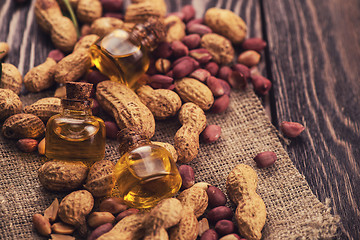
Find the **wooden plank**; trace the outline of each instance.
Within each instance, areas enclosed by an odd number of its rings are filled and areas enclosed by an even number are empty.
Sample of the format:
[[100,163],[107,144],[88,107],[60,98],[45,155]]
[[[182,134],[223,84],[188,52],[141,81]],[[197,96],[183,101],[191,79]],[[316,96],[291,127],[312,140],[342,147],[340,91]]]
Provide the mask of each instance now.
[[334,213],[340,215],[342,222],[340,238],[360,239],[360,167],[359,163],[360,155],[360,114],[359,99],[360,85],[359,81],[360,71],[359,65],[360,59],[360,2],[356,0],[343,1],[339,0],[319,1],[314,0],[298,1],[267,0],[263,2],[263,9],[269,46],[268,61],[274,84],[273,93],[276,109],[277,122],[286,121],[294,121],[303,123],[307,130],[298,138],[293,140],[288,149],[290,156],[299,170],[304,174],[313,191],[323,203],[329,197]]

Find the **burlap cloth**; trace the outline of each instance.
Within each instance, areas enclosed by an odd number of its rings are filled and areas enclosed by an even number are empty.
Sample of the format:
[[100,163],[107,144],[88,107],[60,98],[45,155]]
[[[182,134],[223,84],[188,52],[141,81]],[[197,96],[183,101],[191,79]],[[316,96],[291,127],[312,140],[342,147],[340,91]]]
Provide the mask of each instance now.
[[[225,192],[225,183],[227,175],[237,164],[242,163],[250,165],[257,171],[259,178],[257,191],[264,200],[267,210],[267,218],[263,233],[263,239],[324,239],[333,237],[336,233],[338,218],[330,213],[330,209],[319,201],[310,189],[305,179],[294,166],[278,137],[277,131],[266,116],[260,101],[251,88],[243,92],[233,92],[231,96],[231,103],[226,113],[219,115],[207,113],[208,124],[219,124],[222,128],[222,134],[220,139],[212,144],[201,144],[198,157],[189,164],[195,169],[196,181],[205,181],[218,187]],[[43,189],[38,180],[37,171],[45,159],[34,153],[22,153],[15,147],[15,141],[10,141],[0,137],[0,165],[1,169],[0,188],[0,239],[36,239],[40,238],[33,228],[31,220],[34,213],[42,213],[48,207],[55,197],[62,198],[65,194],[52,193]],[[180,125],[176,119],[157,122],[156,133],[153,140],[162,141],[173,143],[173,137]],[[279,158],[272,168],[258,169],[252,158],[258,153],[263,151],[274,151]],[[119,157],[116,141],[108,141],[106,151],[106,158],[116,162]],[[36,98],[44,97],[44,95],[28,95],[21,99],[27,104],[34,102]]]

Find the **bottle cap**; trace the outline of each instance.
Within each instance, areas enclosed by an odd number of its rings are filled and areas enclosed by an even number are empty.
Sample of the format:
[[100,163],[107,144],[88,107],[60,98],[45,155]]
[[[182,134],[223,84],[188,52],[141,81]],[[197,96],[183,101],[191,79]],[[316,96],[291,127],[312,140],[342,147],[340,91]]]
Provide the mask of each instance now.
[[152,50],[157,47],[158,44],[163,41],[166,35],[166,29],[165,25],[161,19],[159,18],[154,17],[150,17],[145,23],[135,25],[130,36],[140,40],[140,41],[142,45],[150,50]]
[[93,85],[93,84],[82,82],[70,82],[66,83],[66,97],[67,99],[86,100],[90,97],[91,92]]
[[117,139],[119,143],[119,151],[121,155],[122,155],[134,148],[142,145],[151,143],[149,139],[140,133],[137,129],[133,128],[134,129],[129,128],[125,128],[121,130],[120,130],[117,135]]

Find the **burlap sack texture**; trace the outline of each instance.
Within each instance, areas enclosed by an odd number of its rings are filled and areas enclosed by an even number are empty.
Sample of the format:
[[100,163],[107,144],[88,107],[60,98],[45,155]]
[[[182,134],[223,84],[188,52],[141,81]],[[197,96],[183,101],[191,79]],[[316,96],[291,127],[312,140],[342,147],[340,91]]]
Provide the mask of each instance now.
[[[278,137],[277,132],[266,115],[260,101],[251,88],[243,92],[233,92],[231,96],[231,105],[225,114],[218,115],[207,113],[208,124],[219,124],[222,128],[221,139],[212,144],[201,144],[198,157],[190,163],[196,174],[196,182],[205,181],[218,187],[225,192],[225,184],[227,175],[237,164],[242,163],[250,165],[256,170],[259,177],[257,192],[262,196],[267,208],[267,220],[263,232],[263,239],[325,239],[332,238],[336,233],[339,218],[330,214],[330,209],[320,202],[311,191],[305,179],[294,166]],[[42,213],[51,203],[55,197],[61,198],[66,194],[54,193],[45,190],[38,181],[37,171],[45,159],[34,153],[20,153],[15,146],[15,141],[9,141],[0,136],[0,166],[1,170],[0,185],[0,239],[43,239],[34,231],[31,220],[34,213]],[[180,125],[176,119],[157,122],[156,133],[153,140],[162,141],[173,143],[173,137]],[[258,170],[252,158],[258,153],[263,151],[274,151],[279,158],[273,167]],[[108,140],[106,150],[106,158],[116,162],[120,156],[117,151],[117,142]],[[43,96],[37,95],[29,95],[22,98],[26,105]]]

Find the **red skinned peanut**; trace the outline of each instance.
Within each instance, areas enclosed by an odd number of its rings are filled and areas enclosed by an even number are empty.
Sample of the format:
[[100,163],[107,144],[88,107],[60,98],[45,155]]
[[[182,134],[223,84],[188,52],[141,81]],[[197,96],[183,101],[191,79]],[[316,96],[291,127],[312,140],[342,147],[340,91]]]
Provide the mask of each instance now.
[[190,21],[191,20],[195,17],[195,9],[192,5],[188,4],[190,5],[185,5],[181,10],[181,11],[184,15],[184,17],[183,21],[186,22]]
[[251,77],[251,80],[254,87],[255,91],[262,95],[267,95],[271,88],[272,84],[270,80],[260,75],[256,75]]
[[195,182],[195,176],[194,171],[192,167],[188,165],[181,165],[179,168],[179,172],[181,176],[182,180],[182,188],[185,189],[189,188],[193,186]]
[[265,168],[270,166],[274,164],[277,159],[277,157],[275,153],[271,151],[265,151],[260,153],[255,156],[254,160],[259,168]]
[[210,63],[206,64],[205,69],[209,71],[212,76],[216,76],[219,70],[219,67],[217,63],[213,62],[208,62]]
[[283,121],[280,125],[280,130],[288,137],[294,138],[300,135],[301,133],[305,128],[302,124],[295,122],[291,122]]
[[218,221],[215,226],[215,231],[221,236],[223,236],[234,232],[235,228],[235,226],[233,222],[229,220],[224,219],[219,221]]
[[197,48],[200,44],[201,38],[199,34],[192,34],[185,36],[182,40],[182,41],[188,48],[189,49],[193,49]]
[[208,77],[206,81],[207,85],[212,92],[215,97],[218,97],[224,95],[225,91],[224,92],[223,86],[219,80],[218,78],[211,76],[209,77]]
[[260,52],[261,51],[267,46],[267,44],[263,39],[259,38],[247,38],[242,44],[242,48],[246,50],[252,50]]
[[214,229],[208,229],[208,230],[204,232],[201,236],[200,240],[218,240],[219,238],[218,234],[217,233]]
[[228,108],[230,101],[229,97],[228,95],[224,95],[216,99],[215,100],[211,109],[211,112],[216,113],[221,113],[226,112],[224,111]]
[[220,206],[224,206],[226,203],[226,197],[224,193],[218,188],[214,186],[209,186],[207,190],[206,191],[208,195],[208,203],[210,208],[212,208]]
[[106,134],[107,138],[114,139],[118,138],[117,137],[117,134],[119,130],[119,129],[116,123],[111,121],[105,121]]

